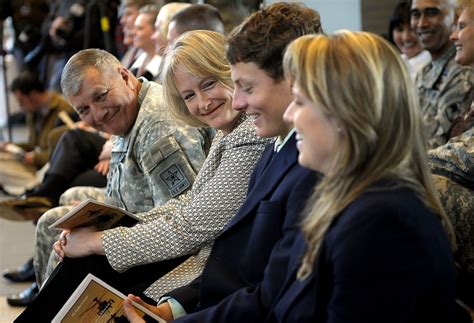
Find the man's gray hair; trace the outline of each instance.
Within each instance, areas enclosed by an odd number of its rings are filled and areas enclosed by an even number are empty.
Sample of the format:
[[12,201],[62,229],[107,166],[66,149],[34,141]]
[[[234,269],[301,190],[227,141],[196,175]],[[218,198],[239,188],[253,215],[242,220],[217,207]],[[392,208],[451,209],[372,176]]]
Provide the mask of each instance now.
[[63,69],[61,76],[61,86],[63,94],[67,98],[78,94],[82,86],[86,72],[90,69],[93,68],[103,73],[110,72],[114,70],[117,67],[121,66],[121,64],[115,56],[104,50],[98,49],[86,49],[80,51],[71,57]]

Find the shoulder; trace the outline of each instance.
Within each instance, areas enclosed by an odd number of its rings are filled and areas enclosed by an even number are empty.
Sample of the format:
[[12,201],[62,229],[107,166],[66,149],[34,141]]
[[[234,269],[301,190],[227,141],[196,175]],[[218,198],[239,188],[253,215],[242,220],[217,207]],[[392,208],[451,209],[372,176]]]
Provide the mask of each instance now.
[[234,147],[247,146],[254,145],[261,146],[262,151],[266,145],[271,142],[272,139],[266,138],[262,138],[257,135],[255,126],[253,124],[250,119],[245,116],[242,116],[240,122],[235,129],[226,136],[222,137],[221,141],[227,148]]
[[339,216],[335,221],[334,225],[335,231],[346,232],[355,231],[369,233],[379,232],[415,231],[420,232],[429,227],[440,227],[440,222],[435,214],[433,214],[412,189],[395,184],[384,184],[380,185],[374,185],[367,189],[348,206]]
[[[469,91],[474,82],[474,75],[472,72],[472,66],[466,66],[460,65],[455,62],[454,57],[449,60],[445,67],[443,71],[443,76],[445,76],[450,84],[450,91],[461,91],[463,94]],[[463,98],[463,96],[460,97]]]

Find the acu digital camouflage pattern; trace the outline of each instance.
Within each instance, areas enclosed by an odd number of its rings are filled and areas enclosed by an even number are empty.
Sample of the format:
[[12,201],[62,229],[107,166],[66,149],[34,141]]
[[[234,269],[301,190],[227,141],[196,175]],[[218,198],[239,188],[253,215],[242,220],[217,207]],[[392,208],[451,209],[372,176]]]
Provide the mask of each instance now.
[[130,212],[135,213],[144,212],[164,203],[170,199],[176,197],[190,189],[196,175],[206,157],[204,147],[209,146],[208,142],[210,138],[204,138],[202,134],[198,129],[177,123],[171,116],[166,106],[163,102],[161,86],[156,83],[143,80],[143,85],[138,99],[141,103],[140,108],[135,124],[126,136],[113,136],[113,147],[108,178],[106,202],[125,209]]
[[105,202],[105,190],[97,187],[85,187],[73,187],[69,189],[61,195],[59,203],[61,206],[50,209],[41,216],[37,223],[37,227],[35,233],[35,243],[34,264],[36,276],[36,280],[39,286],[41,286],[57,264],[58,260],[55,253],[51,252],[53,244],[58,240],[60,232],[56,229],[49,229],[49,226],[58,220],[73,208],[73,201],[83,201],[90,198],[100,202]]
[[474,127],[471,127],[460,135],[452,138],[445,144],[428,152],[429,162],[435,186],[439,194],[440,200],[452,222],[454,228],[457,241],[458,249],[455,255],[455,259],[462,269],[473,274],[474,274],[474,170]]
[[463,102],[473,83],[472,67],[468,66],[460,66],[454,62],[455,51],[454,46],[447,51],[437,60],[432,62],[423,68],[417,78],[416,82],[428,140],[428,146],[430,149],[440,146],[447,142],[447,134],[452,125],[453,121],[463,113]]
[[469,188],[474,190],[474,127],[472,127],[459,136],[451,138],[446,144],[428,152],[429,162],[432,174],[433,173],[444,176]]
[[455,233],[458,248],[455,254],[455,260],[462,269],[474,275],[474,196],[473,191],[453,181],[446,177],[437,175],[432,175],[434,183],[442,204],[452,223]]

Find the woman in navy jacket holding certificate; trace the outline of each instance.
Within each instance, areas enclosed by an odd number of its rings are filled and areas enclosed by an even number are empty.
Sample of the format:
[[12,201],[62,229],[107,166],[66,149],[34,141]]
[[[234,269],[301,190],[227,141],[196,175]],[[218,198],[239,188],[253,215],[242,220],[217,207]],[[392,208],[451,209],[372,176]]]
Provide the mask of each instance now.
[[342,31],[330,36],[303,36],[292,43],[285,54],[285,73],[292,82],[295,98],[285,114],[286,120],[292,122],[296,129],[300,164],[324,173],[325,177],[317,187],[306,209],[300,238],[295,241],[286,282],[268,314],[268,321],[300,322],[454,322],[455,277],[452,250],[455,246],[452,228],[434,190],[426,163],[426,144],[415,88],[398,53],[382,38],[368,33]]

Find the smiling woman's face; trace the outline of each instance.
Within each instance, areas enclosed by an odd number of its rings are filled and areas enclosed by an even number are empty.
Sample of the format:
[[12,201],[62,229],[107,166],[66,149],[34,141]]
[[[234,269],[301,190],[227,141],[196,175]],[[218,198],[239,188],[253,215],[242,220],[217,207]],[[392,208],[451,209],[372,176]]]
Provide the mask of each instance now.
[[232,90],[225,86],[215,78],[211,77],[199,77],[192,74],[186,68],[180,67],[174,75],[175,84],[190,113],[197,117],[201,121],[213,128],[220,130],[227,134],[231,132],[236,123],[239,113],[232,108]]
[[123,135],[134,125],[138,111],[135,90],[130,78],[130,72],[122,67],[118,67],[116,71],[112,71],[104,74],[95,69],[91,68],[85,73],[85,77],[81,89],[77,95],[68,97],[69,101],[84,122],[98,130],[106,132],[115,135]]
[[464,65],[474,65],[474,17],[471,17],[468,9],[464,9],[461,13],[458,20],[456,25],[451,35],[450,39],[454,44],[456,49],[456,53],[455,60],[457,64]]

